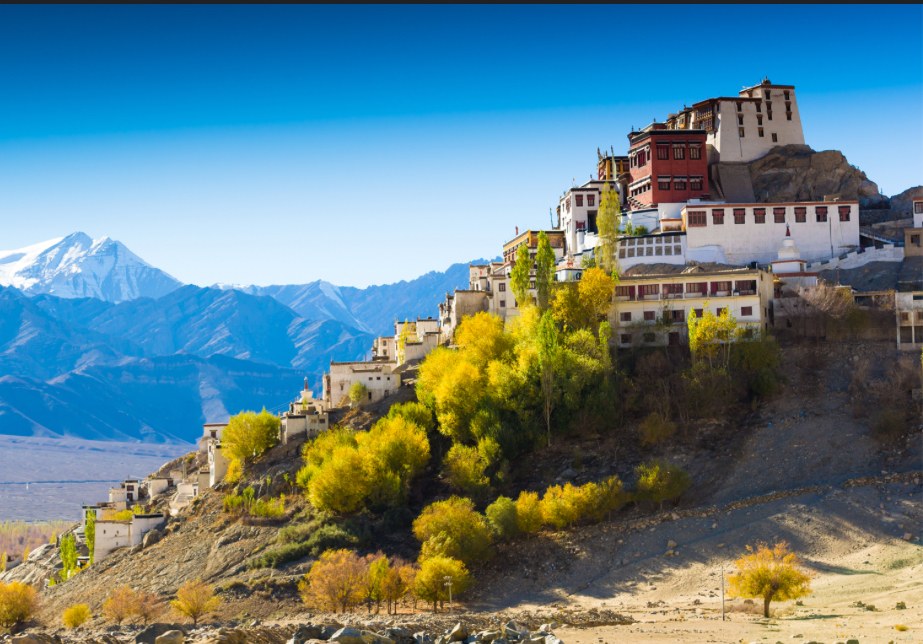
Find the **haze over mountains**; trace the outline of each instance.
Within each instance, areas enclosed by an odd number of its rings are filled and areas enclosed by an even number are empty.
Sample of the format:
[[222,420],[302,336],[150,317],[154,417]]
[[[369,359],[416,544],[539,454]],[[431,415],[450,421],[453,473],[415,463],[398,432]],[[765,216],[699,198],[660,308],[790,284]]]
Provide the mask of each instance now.
[[283,409],[296,394],[306,376],[313,387],[331,360],[359,360],[367,354],[374,336],[391,330],[394,320],[435,313],[445,293],[468,282],[468,265],[457,263],[444,272],[432,272],[409,282],[358,289],[317,281],[308,284],[266,287],[217,285],[209,288],[183,284],[137,257],[120,242],[76,234],[13,251],[0,251],[0,434],[77,437],[97,440],[188,441],[199,435],[201,423],[221,421],[243,409]]

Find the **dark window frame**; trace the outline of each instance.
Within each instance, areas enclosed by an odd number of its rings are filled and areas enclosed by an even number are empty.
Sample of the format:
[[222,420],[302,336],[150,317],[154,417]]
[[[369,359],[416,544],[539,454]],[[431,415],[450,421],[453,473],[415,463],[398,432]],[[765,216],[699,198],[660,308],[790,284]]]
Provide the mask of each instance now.
[[713,225],[724,225],[724,209],[712,209]]
[[754,223],[759,224],[765,224],[766,208],[754,208],[753,212],[754,214]]

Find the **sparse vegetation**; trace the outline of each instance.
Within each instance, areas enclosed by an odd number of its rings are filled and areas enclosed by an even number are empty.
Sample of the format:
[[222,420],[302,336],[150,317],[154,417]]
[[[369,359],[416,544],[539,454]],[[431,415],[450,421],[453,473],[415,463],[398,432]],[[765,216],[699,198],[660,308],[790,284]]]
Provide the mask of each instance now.
[[130,587],[126,585],[112,591],[102,607],[102,611],[106,618],[114,622],[119,625],[126,619],[135,613],[138,596]]
[[71,522],[59,521],[27,523],[23,521],[0,522],[0,552],[12,556],[21,556],[27,549],[31,550],[40,545],[55,541],[56,536],[61,534],[73,526]]
[[688,473],[679,467],[662,460],[652,460],[638,466],[636,470],[636,483],[634,497],[637,501],[649,501],[660,504],[661,509],[664,501],[677,498],[692,484]]
[[220,599],[214,595],[214,588],[200,580],[189,580],[177,592],[177,599],[170,602],[170,606],[177,614],[187,617],[193,621],[193,625],[197,625],[199,619],[217,609],[220,604]]
[[0,583],[0,626],[7,628],[12,632],[16,631],[20,625],[30,620],[37,613],[39,606],[39,596],[35,589],[28,585],[20,582]]

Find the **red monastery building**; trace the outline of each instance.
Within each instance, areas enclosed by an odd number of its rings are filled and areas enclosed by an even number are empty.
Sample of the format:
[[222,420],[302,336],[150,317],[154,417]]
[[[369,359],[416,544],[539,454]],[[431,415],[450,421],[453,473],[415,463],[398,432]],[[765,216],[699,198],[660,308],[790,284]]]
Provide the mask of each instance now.
[[629,134],[630,146],[629,153],[630,179],[627,199],[632,209],[653,207],[660,203],[677,203],[708,196],[706,145],[706,130],[683,130],[667,129],[665,124],[655,123],[641,131]]

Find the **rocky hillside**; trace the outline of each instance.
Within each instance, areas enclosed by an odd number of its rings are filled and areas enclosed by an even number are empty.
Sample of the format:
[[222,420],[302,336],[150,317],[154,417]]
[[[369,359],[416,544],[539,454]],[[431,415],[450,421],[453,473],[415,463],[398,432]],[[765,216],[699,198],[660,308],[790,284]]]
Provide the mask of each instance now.
[[850,164],[841,152],[834,150],[818,152],[805,145],[788,145],[775,148],[767,155],[749,164],[750,178],[756,200],[761,203],[804,201],[822,201],[826,195],[840,195],[843,200],[859,200],[861,209],[879,207],[887,204],[888,198],[881,194],[876,183],[870,180],[862,170]]

